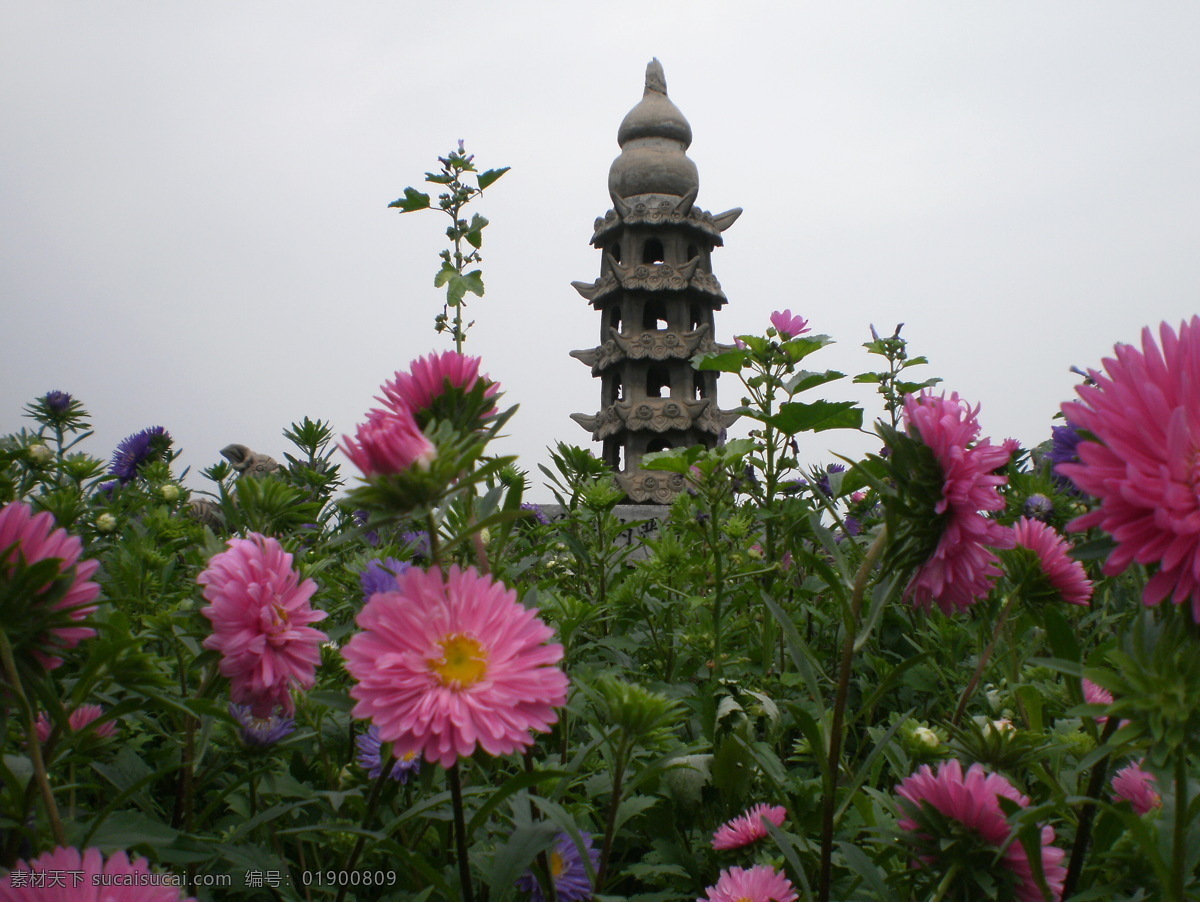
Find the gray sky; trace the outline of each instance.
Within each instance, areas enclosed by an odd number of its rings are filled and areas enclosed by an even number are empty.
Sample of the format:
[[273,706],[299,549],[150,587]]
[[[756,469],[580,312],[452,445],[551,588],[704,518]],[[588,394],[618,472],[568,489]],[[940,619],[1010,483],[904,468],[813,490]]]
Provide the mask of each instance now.
[[[1068,365],[1095,366],[1116,341],[1137,341],[1140,327],[1200,312],[1200,6],[1193,2],[825,3],[629,2],[579,3],[45,2],[0,2],[0,433],[21,428],[23,404],[52,388],[75,393],[95,416],[91,453],[105,457],[124,435],[163,424],[197,472],[231,441],[282,457],[284,427],[307,414],[351,433],[383,381],[418,355],[450,345],[431,330],[442,292],[431,287],[445,225],[433,213],[401,216],[385,208],[462,137],[483,167],[513,166],[477,206],[491,221],[483,250],[487,295],[468,309],[478,323],[466,344],[520,407],[505,448],[533,473],[553,441],[591,442],[567,414],[597,411],[600,384],[567,351],[596,344],[600,318],[568,283],[597,277],[600,253],[588,245],[594,218],[611,207],[605,186],[619,121],[640,98],[646,61],[661,58],[671,97],[692,123],[702,209],[745,208],[712,262],[730,302],[717,318],[719,337],[764,330],[772,310],[788,307],[840,342],[811,361],[853,374],[873,367],[860,342],[897,324],[948,387],[981,404],[984,433],[1037,444],[1075,383]],[[805,442],[809,462],[875,447],[874,441],[824,433]],[[832,384],[827,398],[871,397],[864,388]],[[736,405],[734,382],[722,378],[722,406]]]

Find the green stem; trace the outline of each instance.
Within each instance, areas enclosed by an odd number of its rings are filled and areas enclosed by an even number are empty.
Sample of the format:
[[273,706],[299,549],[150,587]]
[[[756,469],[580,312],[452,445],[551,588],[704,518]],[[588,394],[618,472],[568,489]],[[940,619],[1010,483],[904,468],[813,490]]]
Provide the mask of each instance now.
[[603,886],[607,875],[619,806],[621,798],[621,788],[628,755],[628,746],[623,740],[619,749],[614,774],[612,792],[606,822],[606,827],[599,868],[597,872],[595,889],[599,891]]
[[25,693],[12,649],[6,634],[0,629],[0,659],[12,690],[17,700],[23,715],[27,746],[36,781],[41,792],[56,844],[60,846],[67,846],[65,830],[54,798],[36,730],[36,720],[28,698]]
[[[1085,802],[1080,813],[1076,836],[1072,849],[1062,895],[1063,899],[1071,899],[1081,875],[1097,807],[1094,800],[1098,799],[1105,781],[1111,755],[1105,755],[1094,765],[1090,776],[1086,795],[1089,801]],[[1109,717],[1101,735],[1099,745],[1104,746],[1118,729],[1120,721],[1116,718]]]
[[831,728],[827,766],[825,770],[818,894],[819,902],[829,902],[832,876],[832,853],[836,804],[836,792],[842,752],[844,717],[858,623],[869,576],[887,543],[887,529],[883,526],[866,555],[856,575],[842,649]]
[[[383,787],[389,779],[395,763],[391,742],[381,745],[380,755],[381,767],[379,776],[374,782],[363,819],[364,830],[373,822],[382,796]],[[360,833],[357,838],[348,858],[344,869],[347,873],[353,871],[365,845],[366,837],[365,833]],[[335,902],[343,902],[350,883],[343,883],[339,889]]]
[[1185,747],[1177,750],[1174,770],[1175,796],[1174,804],[1172,882],[1170,898],[1179,902],[1185,902],[1185,889],[1187,881],[1187,844],[1188,798],[1187,751]]
[[930,900],[930,902],[941,902],[949,891],[958,872],[961,866],[956,863],[951,866],[938,886],[933,897]]
[[1016,592],[1009,596],[993,629],[992,636],[960,698],[951,721],[951,726],[957,727],[976,689],[989,662],[1009,616],[1017,598]]
[[[550,861],[545,849],[537,855],[538,864],[546,877],[543,885],[545,902],[557,902],[557,891],[553,872],[550,866]],[[535,770],[533,760],[531,748],[523,754],[525,770],[527,774],[533,774]],[[532,798],[529,798],[529,812],[531,821],[536,820],[537,816]]]
[[455,829],[457,859],[463,902],[475,902],[468,855],[465,816],[462,795],[461,781],[458,760],[447,770],[447,774],[451,792]]

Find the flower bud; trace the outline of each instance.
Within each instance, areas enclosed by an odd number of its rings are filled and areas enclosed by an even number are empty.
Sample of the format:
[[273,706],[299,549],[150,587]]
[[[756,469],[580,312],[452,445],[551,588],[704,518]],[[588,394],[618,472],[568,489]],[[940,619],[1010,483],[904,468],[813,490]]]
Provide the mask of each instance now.
[[54,454],[53,450],[43,443],[33,443],[28,448],[28,452],[30,457],[38,466],[42,466],[50,462],[54,458]]
[[103,513],[96,517],[95,525],[97,530],[104,533],[112,532],[117,527],[117,521],[116,517],[109,513]]
[[175,502],[180,496],[180,490],[179,486],[173,483],[167,483],[160,487],[159,492],[162,498],[168,502]]
[[913,741],[930,749],[936,749],[940,744],[940,739],[934,730],[924,726],[919,726],[912,731]]

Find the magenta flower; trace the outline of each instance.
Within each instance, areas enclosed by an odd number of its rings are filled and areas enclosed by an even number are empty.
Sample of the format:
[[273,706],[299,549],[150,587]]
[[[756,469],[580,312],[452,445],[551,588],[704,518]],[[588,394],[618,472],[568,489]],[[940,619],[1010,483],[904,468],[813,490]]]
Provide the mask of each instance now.
[[945,517],[944,527],[932,555],[918,568],[905,593],[917,607],[927,611],[935,601],[944,613],[965,609],[987,595],[1000,572],[992,548],[1011,548],[1015,540],[1010,530],[979,512],[1003,510],[1005,504],[997,489],[1007,479],[995,473],[1009,461],[1008,451],[991,445],[989,438],[976,442],[980,429],[977,419],[978,407],[971,408],[954,393],[938,397],[925,390],[919,396],[907,395],[904,405],[907,428],[931,449],[942,471],[942,495],[933,512]]
[[1068,555],[1070,546],[1054,528],[1038,520],[1021,517],[1012,526],[1016,547],[1029,549],[1036,554],[1042,571],[1052,587],[1061,595],[1063,601],[1074,604],[1086,605],[1092,596],[1093,584],[1087,577],[1082,564]]
[[341,449],[359,469],[365,477],[398,474],[413,468],[428,470],[437,453],[436,449],[423,434],[412,414],[406,410],[388,411],[373,409],[368,413],[366,422],[359,425],[354,439],[344,435]]
[[793,316],[789,308],[784,310],[772,313],[770,320],[771,324],[775,329],[781,340],[786,341],[810,331],[807,321],[799,315]]
[[700,898],[696,902],[796,902],[798,896],[791,882],[783,875],[767,865],[757,865],[748,869],[736,867],[721,871],[717,883],[707,888],[705,897]]
[[[443,352],[420,357],[411,363],[408,372],[397,371],[392,379],[381,387],[385,397],[378,399],[394,412],[407,411],[424,423],[423,414],[436,411],[438,399],[447,392],[456,389],[465,394],[470,393],[480,380],[485,384],[484,397],[490,398],[498,393],[499,385],[479,373],[481,359],[463,355],[456,351],[448,350]],[[482,414],[487,415],[495,411],[493,406]]]
[[81,853],[77,848],[59,847],[29,862],[18,861],[12,871],[0,878],[0,901],[5,902],[165,902],[196,902],[194,897],[185,897],[182,887],[172,875],[152,873],[145,858],[131,860],[124,851],[119,851],[106,858],[98,848],[88,848]]
[[470,568],[464,571],[453,565],[447,575],[413,567],[398,575],[396,590],[372,596],[357,617],[360,631],[343,648],[347,669],[357,683],[349,692],[357,702],[352,713],[357,718],[371,720],[379,729],[380,742],[391,742],[397,758],[416,752],[448,768],[481,746],[489,755],[505,755],[532,745],[531,730],[546,731],[558,718],[554,709],[566,703],[568,681],[556,665],[564,653],[561,644],[547,644],[554,632],[517,600],[516,592]]
[[740,816],[729,821],[713,833],[712,846],[714,850],[727,850],[743,847],[767,836],[768,832],[763,820],[768,820],[778,827],[782,825],[786,817],[786,809],[782,806],[773,806],[763,803],[752,808]]
[[1115,357],[1103,360],[1107,373],[1090,371],[1091,383],[1076,387],[1080,400],[1062,405],[1068,421],[1096,437],[1078,444],[1079,463],[1059,463],[1054,470],[1068,477],[1079,489],[1100,499],[1099,507],[1067,524],[1070,530],[1101,528],[1112,536],[1117,545],[1104,564],[1105,575],[1121,574],[1132,562],[1159,566],[1142,593],[1145,605],[1155,605],[1169,597],[1176,605],[1190,600],[1194,620],[1200,621],[1200,470],[1195,464],[1200,447],[1200,397],[1195,390],[1200,381],[1200,317],[1181,324],[1178,336],[1165,322],[1160,327],[1161,351],[1149,328],[1143,330],[1141,351],[1126,343],[1115,346]]
[[[68,718],[68,726],[72,732],[78,732],[82,730],[102,715],[104,710],[100,705],[88,704],[73,709]],[[49,738],[52,731],[52,725],[46,712],[40,712],[35,725],[37,735],[40,742],[45,743]],[[97,737],[112,737],[116,731],[116,724],[112,721],[108,721],[95,727],[94,732]]]
[[[924,832],[926,819],[921,817],[922,805],[928,805],[945,818],[953,819],[977,834],[982,842],[998,850],[1008,844],[999,860],[1016,878],[1016,896],[1022,902],[1044,902],[1023,845],[1018,840],[1008,843],[1013,831],[997,800],[1004,797],[1026,808],[1030,801],[999,774],[987,774],[980,763],[973,764],[964,776],[960,762],[952,759],[941,764],[936,774],[926,764],[896,787],[896,794],[906,801],[906,814],[897,821],[898,829],[915,836],[928,848],[937,849],[939,837],[933,837]],[[1043,874],[1055,900],[1061,897],[1066,871],[1062,864],[1063,851],[1052,845],[1055,835],[1053,829],[1046,825],[1041,832]],[[919,860],[926,866],[937,866],[937,854],[926,851]]]
[[[28,591],[4,593],[0,597],[0,628],[4,629],[15,651],[28,654],[49,671],[62,664],[59,653],[96,634],[92,628],[76,625],[95,611],[100,588],[91,578],[99,567],[98,560],[80,560],[83,550],[81,540],[55,525],[54,517],[46,511],[35,515],[27,503],[13,502],[0,509],[0,583],[14,581],[26,569],[43,561],[58,560],[57,575],[39,585],[25,587]],[[70,580],[65,594],[50,603],[44,597],[60,580]]]
[[1143,815],[1153,810],[1161,805],[1161,798],[1156,789],[1156,782],[1154,776],[1141,768],[1141,762],[1134,762],[1116,772],[1111,782],[1113,794],[1120,799],[1129,802],[1138,815]]
[[213,623],[213,634],[203,641],[203,646],[221,653],[220,672],[231,680],[231,700],[248,706],[253,717],[268,719],[277,705],[287,714],[294,712],[291,688],[310,688],[315,681],[315,669],[320,660],[320,645],[328,639],[325,633],[308,625],[326,618],[326,612],[312,609],[310,600],[317,587],[313,579],[302,580],[292,565],[293,559],[276,540],[253,532],[245,539],[230,539],[226,550],[214,556],[197,580],[209,605],[200,611]]

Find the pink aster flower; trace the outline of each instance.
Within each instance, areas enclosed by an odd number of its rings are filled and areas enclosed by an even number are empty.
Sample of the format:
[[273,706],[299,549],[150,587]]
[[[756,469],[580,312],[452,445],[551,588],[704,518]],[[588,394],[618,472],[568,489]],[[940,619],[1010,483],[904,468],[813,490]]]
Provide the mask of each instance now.
[[934,552],[917,570],[906,591],[915,606],[927,611],[935,601],[944,613],[965,609],[987,595],[1000,572],[992,548],[1009,548],[1014,545],[1012,531],[979,513],[1004,509],[1004,502],[996,488],[1006,483],[1006,478],[995,473],[1009,461],[1009,451],[991,445],[990,439],[976,440],[981,430],[977,420],[978,406],[971,408],[953,392],[948,398],[927,392],[906,396],[904,406],[907,425],[933,452],[941,468],[943,481],[942,497],[934,509],[936,514],[948,517]]
[[784,310],[773,312],[769,320],[781,339],[786,341],[810,331],[807,320],[799,315],[793,316],[789,308]]
[[1082,605],[1086,605],[1092,596],[1093,584],[1087,577],[1082,564],[1068,555],[1070,546],[1054,528],[1038,520],[1021,517],[1012,526],[1016,547],[1027,548],[1036,554],[1043,572],[1051,585],[1058,591],[1065,602]]
[[707,888],[705,897],[700,898],[696,902],[795,902],[798,896],[791,882],[783,875],[767,865],[757,865],[748,869],[736,867],[721,871],[717,884]]
[[[1084,697],[1087,704],[1104,705],[1111,705],[1114,700],[1112,693],[1109,691],[1089,680],[1085,679],[1082,682],[1082,688]],[[1096,718],[1099,722],[1103,723],[1106,718]]]
[[1143,815],[1161,805],[1161,798],[1156,789],[1156,782],[1154,776],[1141,768],[1141,762],[1134,762],[1116,772],[1111,782],[1113,794],[1120,799],[1129,802],[1137,814]]
[[742,815],[727,822],[713,834],[712,847],[716,850],[725,850],[739,848],[752,843],[767,836],[768,832],[763,820],[768,820],[778,827],[782,825],[786,817],[786,809],[782,806],[773,806],[763,803],[750,809]]
[[1145,605],[1155,605],[1169,597],[1176,605],[1190,600],[1194,619],[1200,622],[1200,466],[1200,393],[1200,316],[1181,324],[1178,336],[1165,322],[1160,327],[1161,351],[1149,328],[1143,330],[1141,351],[1126,343],[1115,346],[1115,357],[1103,360],[1107,373],[1090,371],[1091,383],[1076,387],[1080,400],[1063,404],[1062,411],[1073,424],[1096,437],[1078,444],[1079,463],[1060,463],[1055,471],[1067,476],[1081,490],[1100,499],[1099,507],[1067,524],[1071,530],[1099,527],[1111,535],[1117,545],[1103,567],[1107,576],[1123,572],[1132,562],[1159,567],[1142,594]]
[[[102,715],[104,710],[100,705],[88,704],[73,709],[68,718],[68,724],[71,732],[79,732]],[[40,712],[36,722],[36,730],[39,741],[45,743],[51,734],[52,725],[46,712]],[[116,731],[116,724],[111,720],[97,726],[94,731],[95,735],[102,737],[112,737]]]
[[[1114,698],[1111,692],[1087,679],[1082,679],[1082,689],[1085,703],[1091,705],[1103,705],[1107,706],[1113,704]],[[1103,727],[1108,723],[1108,717],[1104,715],[1095,716],[1096,723]],[[1124,720],[1119,723],[1121,727],[1128,725],[1130,721]]]
[[145,858],[130,860],[125,851],[119,851],[106,858],[98,848],[89,848],[81,852],[77,848],[59,847],[29,862],[18,861],[11,872],[0,878],[0,902],[111,902],[118,899],[122,902],[196,902],[193,896],[185,898],[179,878],[169,874],[152,872]]
[[[63,662],[57,653],[76,646],[81,640],[95,635],[95,629],[74,625],[94,612],[101,587],[91,580],[100,563],[94,560],[80,560],[83,551],[81,540],[60,528],[56,529],[54,517],[47,512],[35,514],[26,503],[13,502],[0,509],[0,581],[12,580],[20,570],[47,560],[58,560],[57,576],[18,598],[9,598],[0,608],[0,620],[15,650],[30,655],[47,670],[57,668]],[[66,593],[52,603],[41,599],[56,580],[69,576],[71,581]]]
[[[929,839],[921,833],[920,810],[922,804],[929,805],[943,816],[957,821],[977,834],[983,842],[998,849],[1007,844],[1013,830],[999,805],[998,798],[1005,797],[1023,807],[1028,807],[1029,799],[1012,786],[1003,776],[987,773],[981,764],[972,764],[965,776],[958,760],[951,759],[941,764],[936,774],[926,764],[896,786],[896,794],[909,803],[907,814],[896,823],[900,830]],[[1044,902],[1024,847],[1019,841],[1012,841],[1001,857],[1001,861],[1017,878],[1016,895],[1021,902]],[[1053,829],[1047,826],[1041,830],[1043,874],[1055,900],[1061,897],[1066,871],[1062,864],[1063,851],[1052,845],[1055,835]],[[921,856],[926,866],[937,864],[935,856]]]
[[450,389],[460,389],[463,393],[470,392],[482,378],[486,386],[485,397],[491,397],[499,391],[499,385],[479,373],[481,359],[463,355],[456,351],[449,350],[421,357],[411,363],[408,372],[396,371],[393,379],[382,386],[384,397],[378,399],[394,411],[406,410],[415,415],[432,408],[436,399]]
[[320,645],[328,639],[325,633],[308,625],[325,618],[327,613],[312,609],[310,600],[317,587],[313,579],[302,580],[292,565],[293,558],[276,539],[252,533],[245,539],[231,539],[226,550],[214,556],[197,580],[209,605],[200,611],[213,623],[213,634],[203,641],[204,647],[221,652],[220,673],[230,679],[232,702],[248,705],[254,717],[269,718],[274,707],[281,706],[287,715],[294,711],[291,688],[310,688],[315,680],[315,669],[320,660]]
[[357,718],[370,720],[378,727],[381,742],[392,742],[395,756],[421,752],[427,760],[449,767],[481,746],[489,755],[506,755],[532,745],[531,730],[546,731],[557,719],[556,708],[566,703],[568,681],[556,665],[564,653],[561,644],[547,644],[554,632],[537,617],[537,612],[520,604],[514,591],[474,570],[452,566],[448,574],[412,567],[397,576],[396,590],[374,595],[357,616],[360,631],[343,648],[348,671],[358,684],[349,692],[357,702],[352,713]]
[[436,449],[420,429],[412,413],[403,409],[396,411],[374,409],[368,413],[366,422],[359,425],[354,439],[344,435],[341,449],[365,476],[398,474],[414,467],[426,471],[437,454]]

